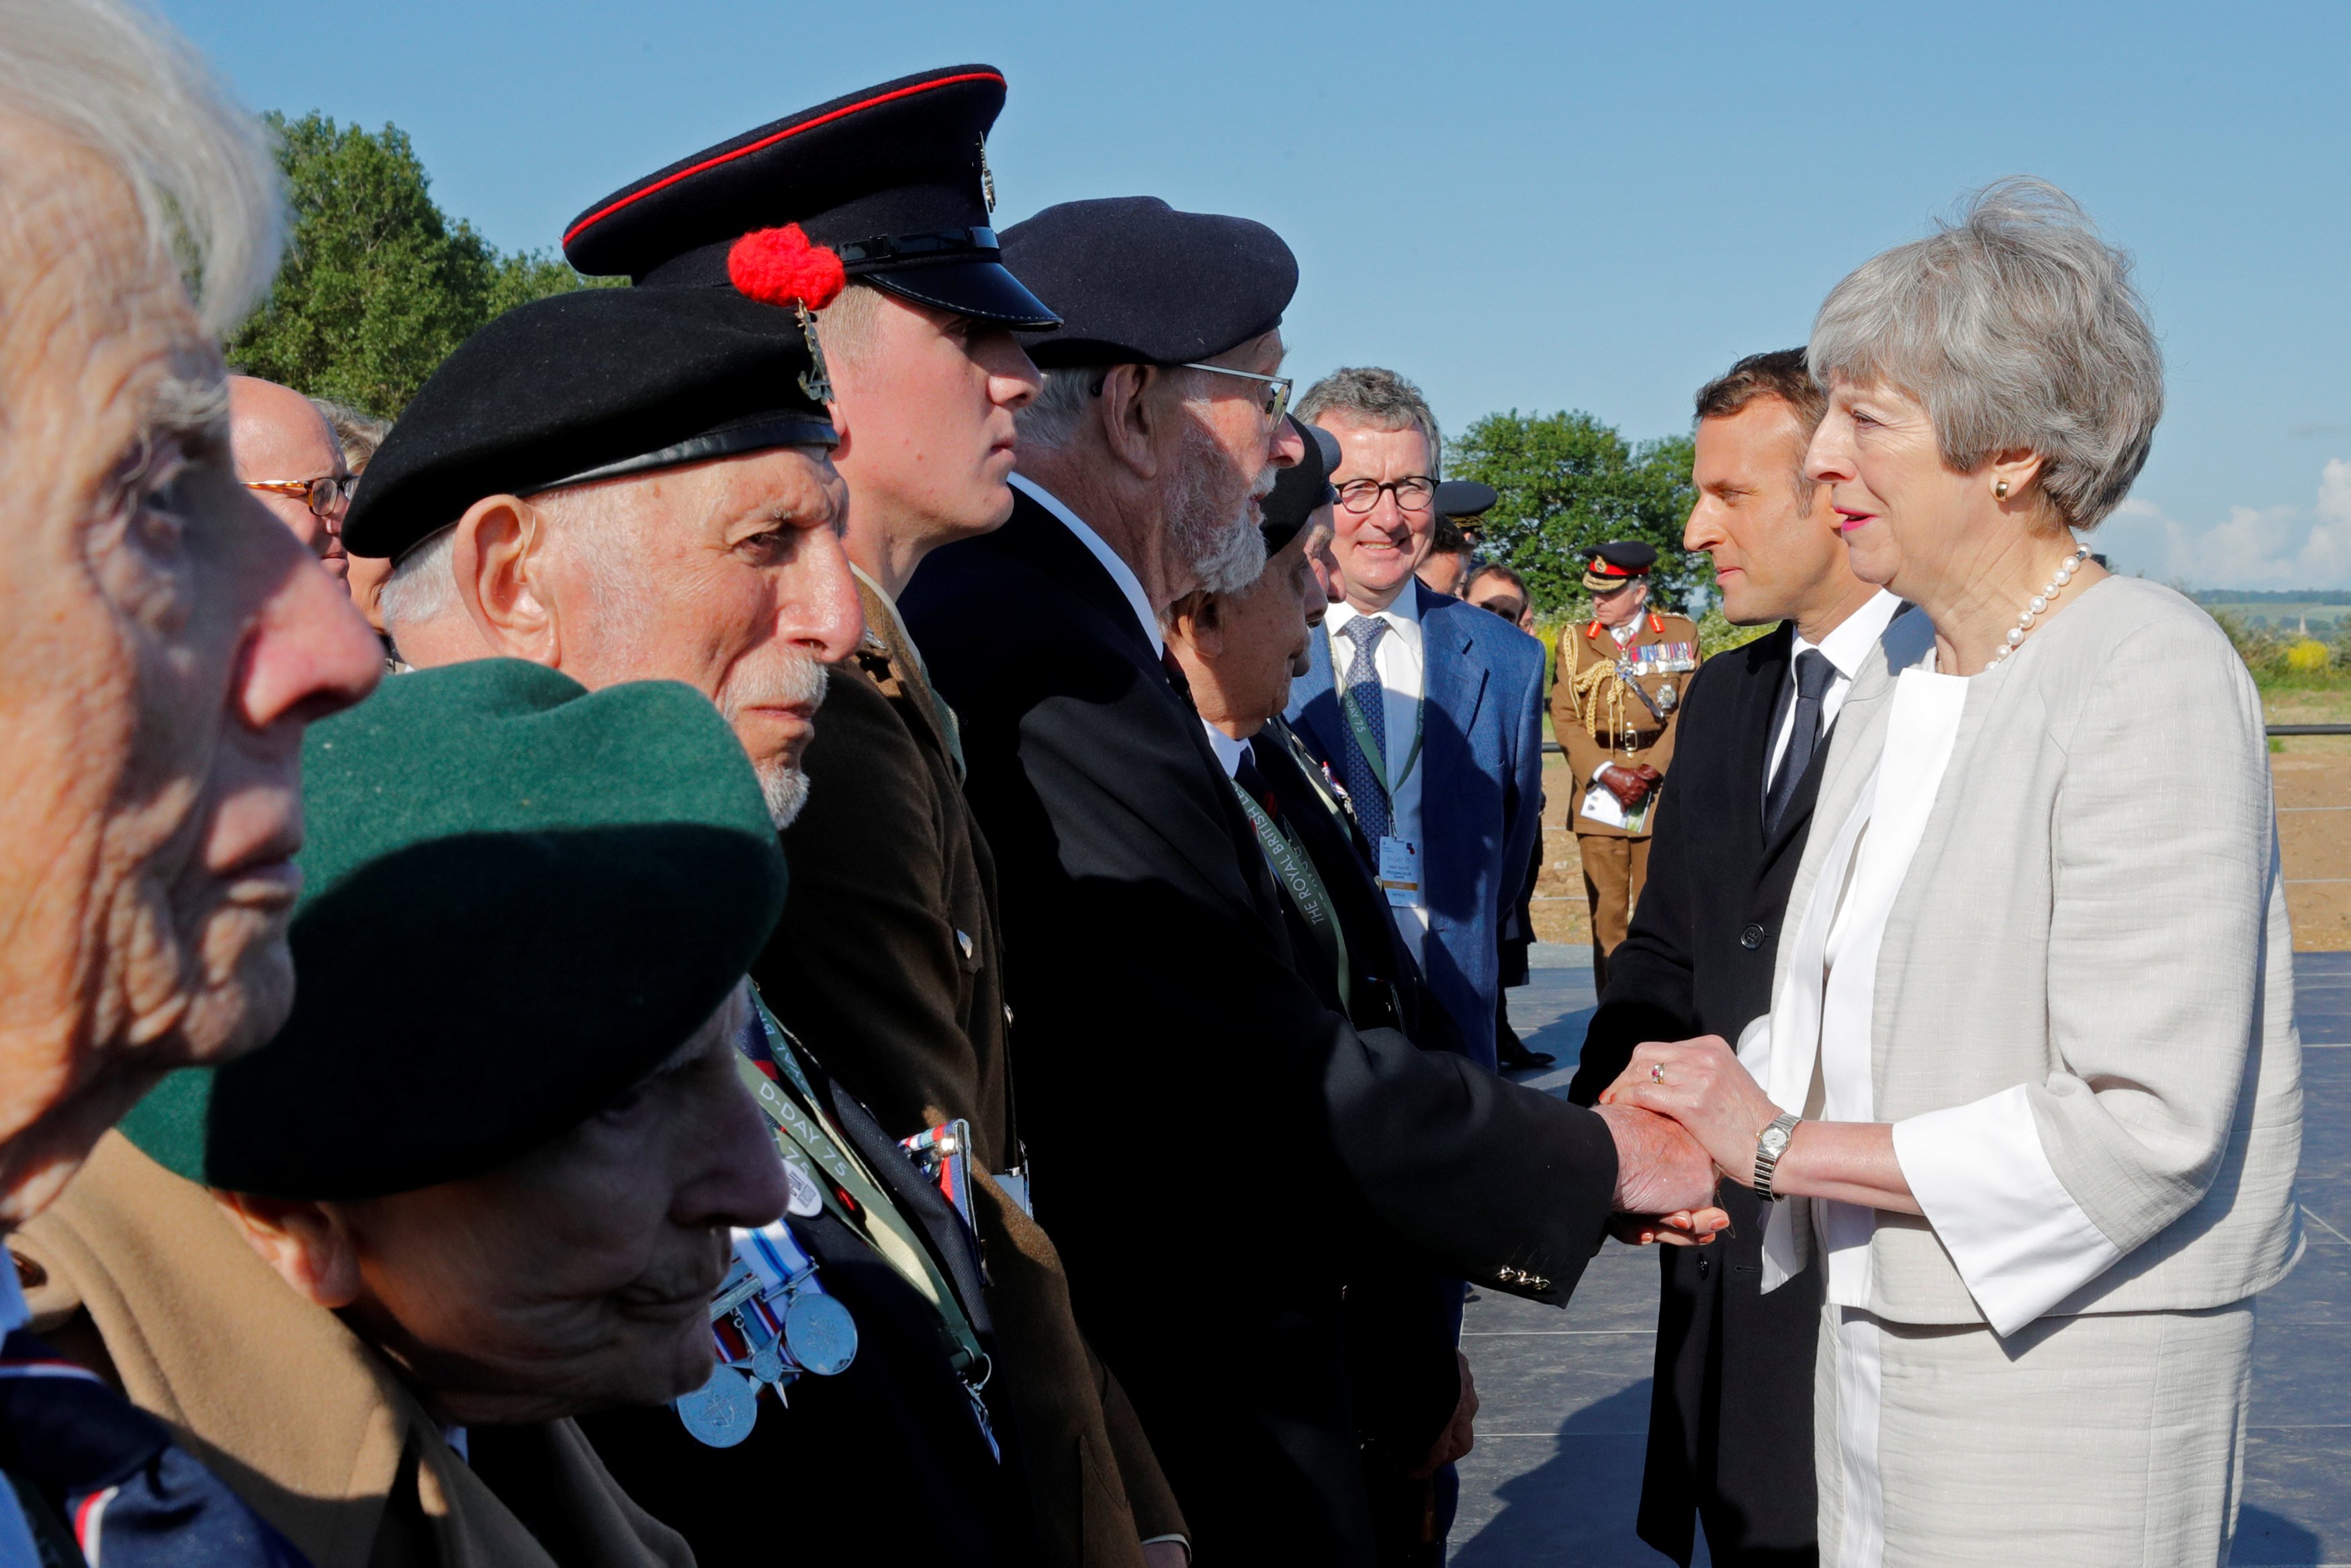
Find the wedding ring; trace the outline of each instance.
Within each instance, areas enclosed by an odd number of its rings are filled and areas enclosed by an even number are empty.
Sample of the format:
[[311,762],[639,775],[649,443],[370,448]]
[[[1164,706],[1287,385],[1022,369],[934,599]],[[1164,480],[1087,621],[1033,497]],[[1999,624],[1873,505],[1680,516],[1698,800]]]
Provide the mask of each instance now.
[[1662,1085],[1666,1082],[1662,1064],[1653,1064],[1649,1076],[1654,1084]]

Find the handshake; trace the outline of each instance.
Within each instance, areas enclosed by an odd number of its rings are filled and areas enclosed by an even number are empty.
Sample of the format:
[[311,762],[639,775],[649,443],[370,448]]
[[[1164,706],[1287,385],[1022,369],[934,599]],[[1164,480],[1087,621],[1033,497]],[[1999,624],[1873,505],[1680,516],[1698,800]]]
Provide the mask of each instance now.
[[1674,1045],[1645,1044],[1593,1108],[1610,1128],[1619,1158],[1613,1233],[1635,1244],[1708,1245],[1729,1223],[1728,1214],[1713,1204],[1719,1175],[1727,1171],[1744,1181],[1753,1134],[1778,1113],[1721,1039],[1709,1037]]

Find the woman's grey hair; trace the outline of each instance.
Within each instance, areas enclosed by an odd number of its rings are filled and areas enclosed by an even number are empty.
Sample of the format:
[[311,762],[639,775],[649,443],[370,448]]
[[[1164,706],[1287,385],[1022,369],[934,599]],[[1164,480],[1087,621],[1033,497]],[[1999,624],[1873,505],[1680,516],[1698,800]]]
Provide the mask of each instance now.
[[[100,159],[120,173],[134,198],[150,244],[178,263],[204,327],[225,337],[263,296],[275,272],[285,235],[278,175],[261,124],[237,106],[185,40],[161,20],[125,0],[0,0],[0,113],[41,126]],[[19,199],[0,198],[11,209],[27,205]]]
[[2074,200],[2045,182],[2016,176],[1975,192],[1956,223],[1872,258],[1832,290],[1816,319],[1807,360],[1819,381],[1888,382],[1922,400],[1934,424],[1942,460],[1956,472],[1971,472],[2002,451],[2031,450],[2044,460],[2039,482],[2059,513],[2076,529],[2093,527],[2122,502],[2144,463],[2164,404],[2161,354],[2131,278],[2130,257],[2106,243]]
[[352,474],[361,474],[391,431],[391,421],[366,413],[347,404],[313,396],[308,400],[330,427],[342,451],[347,468]]
[[1313,424],[1322,414],[1331,413],[1346,421],[1377,430],[1418,430],[1428,448],[1428,478],[1442,479],[1443,443],[1439,425],[1430,406],[1417,386],[1397,372],[1377,367],[1348,367],[1333,371],[1314,383],[1300,400],[1295,412],[1302,423]]

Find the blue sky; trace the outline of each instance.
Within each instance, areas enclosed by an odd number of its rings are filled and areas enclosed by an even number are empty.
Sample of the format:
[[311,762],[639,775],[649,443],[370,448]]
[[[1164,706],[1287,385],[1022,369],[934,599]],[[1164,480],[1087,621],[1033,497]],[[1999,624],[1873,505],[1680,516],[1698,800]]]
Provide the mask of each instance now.
[[590,199],[686,151],[808,104],[907,71],[976,59],[1005,68],[1012,92],[990,146],[1006,223],[1058,200],[1138,192],[1269,222],[1297,249],[1304,279],[1289,320],[1293,369],[1309,377],[1340,363],[1387,363],[1419,379],[1450,430],[1494,409],[1587,409],[1638,438],[1686,431],[1691,391],[1742,352],[1801,342],[1826,289],[1873,252],[1915,235],[1965,191],[2012,171],[2055,180],[2133,253],[2169,364],[2169,410],[2136,494],[2096,537],[2121,566],[2201,586],[2351,588],[2351,5],[1836,5],[1656,0],[1642,5],[891,4],[827,5],[517,0],[160,0],[254,105],[409,130],[445,205],[507,248],[547,246]]

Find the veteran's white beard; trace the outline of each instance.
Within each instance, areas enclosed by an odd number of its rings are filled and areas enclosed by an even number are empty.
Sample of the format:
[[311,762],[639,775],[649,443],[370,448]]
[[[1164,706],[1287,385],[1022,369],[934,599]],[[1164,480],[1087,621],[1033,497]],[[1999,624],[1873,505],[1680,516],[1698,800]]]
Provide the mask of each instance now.
[[1200,590],[1234,594],[1254,584],[1262,572],[1266,559],[1259,500],[1272,489],[1277,472],[1269,467],[1259,474],[1249,493],[1234,505],[1226,501],[1233,476],[1231,458],[1205,429],[1196,424],[1186,429],[1182,460],[1171,488],[1170,518],[1179,558],[1196,575]]
[[[829,667],[803,654],[764,674],[758,685],[738,686],[732,682],[718,695],[717,705],[727,722],[740,732],[738,719],[746,709],[803,703],[820,707],[829,680]],[[755,757],[751,759],[770,818],[778,831],[789,826],[805,806],[811,784],[802,768],[780,757]]]

